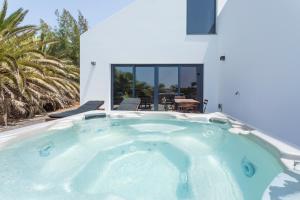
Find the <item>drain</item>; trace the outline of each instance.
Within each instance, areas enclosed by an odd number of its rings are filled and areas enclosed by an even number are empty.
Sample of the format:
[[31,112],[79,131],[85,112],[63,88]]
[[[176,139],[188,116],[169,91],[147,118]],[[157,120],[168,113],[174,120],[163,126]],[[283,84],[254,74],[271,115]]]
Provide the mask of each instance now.
[[256,169],[253,163],[248,160],[246,159],[248,158],[244,158],[241,163],[242,170],[244,174],[244,175],[250,178],[254,176],[256,172]]
[[54,144],[55,143],[51,142],[47,144],[42,147],[39,151],[39,155],[42,157],[48,157],[51,153],[51,152],[54,148]]

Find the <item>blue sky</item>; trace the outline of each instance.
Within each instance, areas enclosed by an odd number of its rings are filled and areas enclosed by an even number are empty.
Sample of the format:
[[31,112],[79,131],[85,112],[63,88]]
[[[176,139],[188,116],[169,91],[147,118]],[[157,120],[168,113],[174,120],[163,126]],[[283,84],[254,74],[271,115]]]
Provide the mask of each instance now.
[[[79,9],[88,20],[90,27],[94,27],[93,26],[122,8],[134,0],[8,0],[9,8],[9,13],[21,7],[30,10],[25,20],[25,24],[38,24],[41,18],[47,22],[52,26],[56,24],[56,18],[54,13],[56,9],[62,10],[64,8],[68,9],[75,15]],[[2,5],[3,0],[0,0]]]

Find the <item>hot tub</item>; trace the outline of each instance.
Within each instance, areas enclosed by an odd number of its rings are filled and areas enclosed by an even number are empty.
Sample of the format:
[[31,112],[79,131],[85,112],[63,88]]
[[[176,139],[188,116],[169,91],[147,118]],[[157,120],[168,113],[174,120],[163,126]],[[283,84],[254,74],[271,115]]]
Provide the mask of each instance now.
[[30,200],[34,199],[43,200],[97,200],[101,199],[116,200],[170,200],[174,199],[183,200],[241,200],[272,199],[275,195],[272,185],[276,179],[283,180],[282,174],[288,174],[298,182],[298,175],[286,167],[282,161],[282,154],[274,145],[266,143],[263,139],[249,132],[256,132],[250,129],[246,135],[241,128],[241,134],[238,134],[237,127],[231,120],[222,115],[204,115],[169,113],[137,113],[115,112],[96,118],[89,116],[87,121],[82,115],[19,130],[3,134],[0,152],[0,175],[1,179],[0,194],[0,199],[11,200]]

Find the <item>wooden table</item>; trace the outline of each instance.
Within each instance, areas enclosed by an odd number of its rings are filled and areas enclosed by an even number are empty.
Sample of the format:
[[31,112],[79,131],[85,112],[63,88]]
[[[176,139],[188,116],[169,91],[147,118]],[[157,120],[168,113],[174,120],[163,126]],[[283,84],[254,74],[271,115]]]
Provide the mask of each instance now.
[[177,110],[185,111],[189,110],[196,111],[200,102],[196,100],[192,99],[176,99],[174,100],[177,108]]

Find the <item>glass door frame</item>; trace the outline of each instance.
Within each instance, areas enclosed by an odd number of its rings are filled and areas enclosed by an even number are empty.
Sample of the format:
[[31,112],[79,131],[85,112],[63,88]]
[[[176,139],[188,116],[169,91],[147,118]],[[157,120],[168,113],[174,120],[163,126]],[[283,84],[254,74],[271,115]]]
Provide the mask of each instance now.
[[178,69],[178,93],[180,93],[181,79],[181,70],[182,68],[191,67],[196,67],[197,75],[197,98],[201,103],[199,107],[199,109],[202,113],[203,109],[204,83],[204,65],[202,64],[112,64],[111,67],[111,108],[113,111],[114,93],[114,80],[115,68],[118,67],[133,67],[133,89],[132,93],[135,98],[136,72],[136,67],[153,67],[154,69],[154,95],[153,93],[154,99],[153,98],[154,106],[154,111],[158,111],[159,97],[159,68],[164,67],[173,67]]

